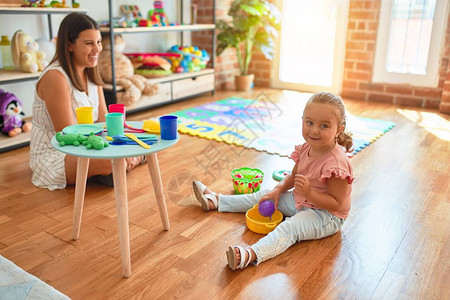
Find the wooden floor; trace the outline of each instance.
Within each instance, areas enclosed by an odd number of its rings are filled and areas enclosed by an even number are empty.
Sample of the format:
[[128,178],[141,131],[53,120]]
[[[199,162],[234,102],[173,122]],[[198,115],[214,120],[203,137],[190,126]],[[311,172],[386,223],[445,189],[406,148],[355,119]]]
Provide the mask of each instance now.
[[[132,275],[129,279],[122,276],[113,189],[93,184],[87,186],[80,240],[71,241],[71,233],[74,187],[52,192],[34,187],[30,181],[28,147],[0,154],[0,254],[70,297],[74,299],[310,299],[450,299],[450,192],[449,117],[436,112],[413,108],[401,108],[388,104],[346,100],[347,109],[355,115],[393,121],[397,126],[352,159],[356,178],[353,185],[353,204],[351,213],[340,233],[321,240],[298,243],[279,256],[256,267],[251,266],[242,271],[232,271],[227,267],[225,251],[232,244],[252,244],[262,237],[246,229],[244,214],[204,212],[194,198],[191,189],[192,179],[200,179],[217,192],[232,193],[229,171],[236,167],[251,166],[259,168],[267,174],[262,187],[271,188],[277,183],[270,176],[273,170],[292,167],[292,161],[281,157],[199,138],[183,135],[177,145],[158,154],[171,224],[170,231],[163,231],[147,167],[142,166],[128,174]],[[250,93],[222,92],[128,116],[130,120],[141,120],[231,96],[256,97],[262,90]],[[299,93],[273,90],[265,90],[271,99],[278,101],[282,110],[288,110],[290,101],[303,101]],[[223,169],[213,167],[221,159]]]

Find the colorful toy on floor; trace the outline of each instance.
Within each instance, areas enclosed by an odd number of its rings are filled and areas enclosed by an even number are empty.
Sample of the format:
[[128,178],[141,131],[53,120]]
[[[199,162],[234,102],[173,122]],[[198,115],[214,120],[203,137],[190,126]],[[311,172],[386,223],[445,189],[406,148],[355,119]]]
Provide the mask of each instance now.
[[275,206],[274,202],[269,200],[265,200],[260,203],[258,207],[258,210],[261,215],[265,217],[269,217],[270,220],[271,218],[271,217],[275,211]]
[[275,210],[270,220],[267,216],[266,218],[259,213],[258,204],[253,207],[246,212],[246,224],[249,229],[253,232],[263,234],[267,234],[272,231],[281,223],[283,219],[283,215],[279,210]]
[[72,133],[66,134],[62,134],[62,132],[57,132],[55,137],[61,147],[62,146],[71,145],[78,146],[88,139],[88,137],[82,134],[76,134]]
[[244,168],[235,169],[231,171],[231,175],[233,184],[233,187],[235,194],[248,194],[253,193],[259,191],[263,180],[264,174],[261,170],[244,167]]
[[280,181],[284,179],[287,175],[291,173],[291,171],[287,170],[277,170],[272,173],[273,180],[274,179],[278,181]]
[[183,46],[175,45],[170,48],[170,53],[175,53],[181,55],[178,57],[173,57],[169,58],[172,64],[172,71],[177,73],[190,72],[194,72],[199,71],[205,68],[210,59],[210,57],[207,51],[199,49],[197,46]]
[[20,100],[13,94],[0,89],[0,129],[2,133],[13,138],[22,132],[28,132],[31,130],[32,124],[23,120],[22,118],[24,114],[22,110],[22,104]]

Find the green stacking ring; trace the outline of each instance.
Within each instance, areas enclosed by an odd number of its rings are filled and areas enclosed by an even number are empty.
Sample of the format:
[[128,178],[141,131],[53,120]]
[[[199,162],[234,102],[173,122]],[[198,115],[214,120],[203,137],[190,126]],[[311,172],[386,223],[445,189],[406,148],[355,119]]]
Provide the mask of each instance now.
[[292,172],[288,170],[277,170],[275,171],[274,171],[272,175],[274,180],[280,181],[284,179],[286,175],[290,174]]

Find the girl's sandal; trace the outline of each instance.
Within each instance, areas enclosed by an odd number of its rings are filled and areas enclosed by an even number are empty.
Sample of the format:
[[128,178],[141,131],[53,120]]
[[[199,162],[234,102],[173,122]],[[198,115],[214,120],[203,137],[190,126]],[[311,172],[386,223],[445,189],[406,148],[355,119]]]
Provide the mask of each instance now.
[[210,209],[209,205],[209,201],[212,201],[213,204],[216,209],[218,207],[217,194],[213,192],[209,194],[204,194],[204,193],[207,188],[204,184],[199,181],[195,180],[193,182],[193,190],[197,200],[199,201],[204,211],[209,211]]
[[[251,253],[249,248],[245,249],[239,246],[229,246],[229,247],[226,253],[229,267],[233,270],[246,268],[250,263],[251,257]],[[240,254],[240,258],[241,258],[239,263],[238,265],[237,259],[237,255],[235,249],[236,248],[239,250]],[[245,255],[247,251],[248,257],[247,255],[247,259],[245,262]]]

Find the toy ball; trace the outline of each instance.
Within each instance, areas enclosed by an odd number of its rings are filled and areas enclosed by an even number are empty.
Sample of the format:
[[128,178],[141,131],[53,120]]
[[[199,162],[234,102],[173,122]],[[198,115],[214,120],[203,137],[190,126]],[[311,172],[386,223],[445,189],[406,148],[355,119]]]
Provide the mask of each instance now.
[[265,200],[260,203],[258,208],[259,212],[262,216],[269,217],[271,217],[275,211],[275,206],[274,202],[269,200]]
[[177,68],[176,66],[176,73],[183,73],[184,72],[184,68],[182,66],[178,66]]

